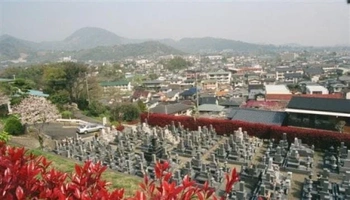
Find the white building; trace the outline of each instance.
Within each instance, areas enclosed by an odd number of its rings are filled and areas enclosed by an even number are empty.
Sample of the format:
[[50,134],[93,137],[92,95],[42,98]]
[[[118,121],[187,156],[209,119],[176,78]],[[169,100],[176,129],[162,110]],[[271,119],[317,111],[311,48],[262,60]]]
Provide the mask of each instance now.
[[128,91],[132,91],[132,87],[131,82],[127,81],[117,81],[113,82],[101,82],[100,85],[103,89],[104,93],[105,92],[113,90]]
[[149,61],[146,59],[140,59],[142,60],[138,60],[137,59],[136,64],[143,65],[148,63]]
[[319,85],[307,85],[306,88],[306,93],[309,94],[329,94],[329,93],[328,89],[323,86]]
[[287,87],[286,85],[265,85],[265,93],[268,94],[291,94],[291,92]]
[[207,78],[210,80],[215,80],[219,83],[230,83],[232,79],[232,75],[231,72],[221,71],[217,71],[219,72],[210,72],[207,74]]
[[208,56],[206,57],[210,60],[220,60],[224,57],[220,55],[210,55],[212,56]]

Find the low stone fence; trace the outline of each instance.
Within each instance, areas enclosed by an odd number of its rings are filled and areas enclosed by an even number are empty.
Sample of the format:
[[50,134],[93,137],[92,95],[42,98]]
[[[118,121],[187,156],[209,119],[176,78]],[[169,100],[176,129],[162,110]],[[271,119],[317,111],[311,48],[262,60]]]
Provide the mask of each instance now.
[[65,125],[80,125],[86,124],[90,123],[79,119],[57,119],[56,121],[64,124]]

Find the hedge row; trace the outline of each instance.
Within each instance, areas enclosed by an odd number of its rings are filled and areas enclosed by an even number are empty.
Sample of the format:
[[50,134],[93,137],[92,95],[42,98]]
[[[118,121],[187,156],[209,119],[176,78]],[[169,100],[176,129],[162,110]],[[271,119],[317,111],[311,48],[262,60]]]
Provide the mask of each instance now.
[[343,134],[336,132],[320,130],[299,128],[295,127],[284,127],[273,125],[260,124],[256,123],[251,123],[240,121],[236,121],[224,119],[218,119],[200,118],[196,119],[192,117],[184,116],[176,116],[161,114],[154,114],[142,113],[141,116],[141,122],[145,122],[147,119],[147,123],[152,126],[158,126],[163,127],[171,124],[174,120],[176,127],[179,122],[187,129],[192,130],[198,130],[198,126],[205,126],[209,127],[211,124],[218,134],[221,135],[227,134],[226,135],[232,134],[240,127],[250,135],[255,136],[262,139],[272,139],[281,140],[283,133],[287,133],[287,137],[289,142],[293,142],[295,137],[302,140],[303,143],[310,145],[314,145],[316,148],[323,149],[329,148],[331,146],[339,146],[341,142],[344,142],[346,146],[350,147],[350,134]]

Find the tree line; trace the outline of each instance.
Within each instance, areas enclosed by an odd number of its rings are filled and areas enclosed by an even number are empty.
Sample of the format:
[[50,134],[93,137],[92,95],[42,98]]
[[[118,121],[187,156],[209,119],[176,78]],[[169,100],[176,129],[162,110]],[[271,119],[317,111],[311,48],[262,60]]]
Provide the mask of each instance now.
[[106,116],[115,121],[132,121],[139,118],[139,114],[145,111],[145,105],[142,105],[142,102],[134,103],[116,103],[112,105],[107,105],[100,103],[103,91],[98,81],[111,80],[112,76],[120,73],[115,71],[121,69],[117,64],[110,67],[104,67],[102,66],[98,69],[101,73],[96,76],[92,75],[95,69],[81,63],[66,62],[41,65],[35,65],[27,67],[11,67],[3,69],[0,73],[0,77],[5,78],[16,78],[10,83],[6,82],[0,83],[0,91],[11,98],[11,105],[18,105],[23,99],[27,97],[27,91],[31,89],[40,90],[49,95],[48,99],[58,107],[63,116],[72,117],[70,110],[72,104],[76,104],[79,109],[84,111],[85,114],[96,117],[102,116]]

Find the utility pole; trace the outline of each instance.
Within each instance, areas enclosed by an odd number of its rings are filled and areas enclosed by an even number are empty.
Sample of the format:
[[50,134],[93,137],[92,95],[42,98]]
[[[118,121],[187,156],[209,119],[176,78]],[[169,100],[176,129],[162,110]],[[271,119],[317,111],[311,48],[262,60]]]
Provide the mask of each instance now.
[[90,104],[89,91],[89,86],[88,85],[87,72],[85,78],[86,85],[87,99],[87,100]]
[[198,79],[197,74],[198,76],[197,71],[195,71],[195,78],[196,92],[196,115],[199,116],[199,110],[198,109],[199,105],[199,101],[198,88]]

